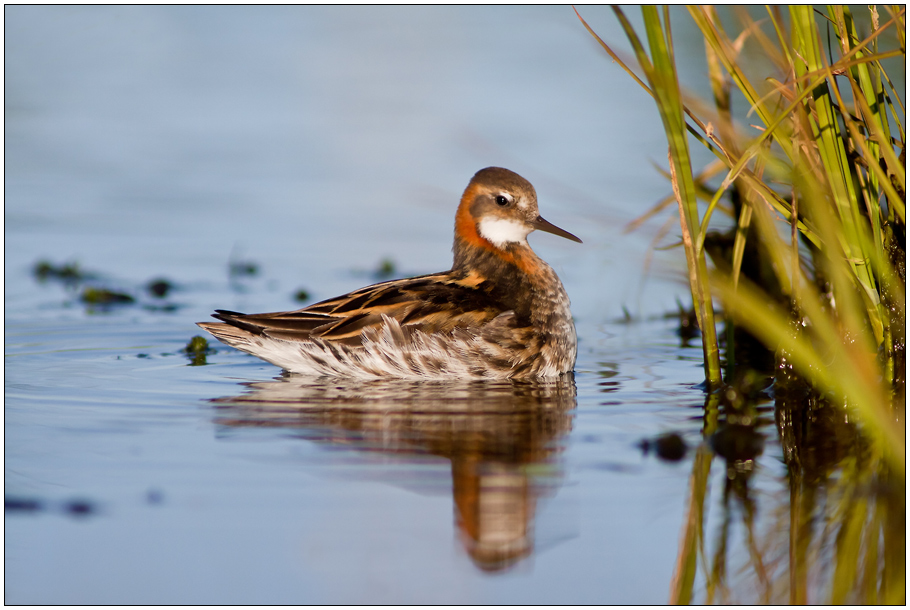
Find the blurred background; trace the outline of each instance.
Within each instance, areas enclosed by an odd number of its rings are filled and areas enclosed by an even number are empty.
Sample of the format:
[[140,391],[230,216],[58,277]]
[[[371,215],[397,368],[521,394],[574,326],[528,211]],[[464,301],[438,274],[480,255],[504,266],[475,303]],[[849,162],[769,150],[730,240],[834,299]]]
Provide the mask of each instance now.
[[[391,258],[408,274],[448,269],[454,210],[468,179],[480,168],[496,164],[517,171],[536,185],[544,218],[583,237],[584,247],[540,234],[531,238],[535,249],[555,267],[569,288],[576,316],[621,315],[622,305],[634,313],[662,313],[687,289],[641,282],[649,231],[624,236],[622,227],[670,191],[650,161],[665,166],[665,141],[657,111],[645,93],[597,46],[569,7],[10,7],[6,15],[6,272],[15,275],[39,258],[76,260],[127,277],[165,273],[182,283],[215,278],[233,252],[257,261],[282,293],[304,282],[319,299],[360,286],[363,281],[341,272]],[[602,37],[626,48],[611,12],[590,8],[582,12]],[[273,295],[264,303],[207,303],[225,308],[260,306],[276,310],[288,306]]]
[[[131,7],[7,6],[5,10],[5,451],[6,603],[665,603],[673,576],[688,487],[686,444],[700,443],[704,399],[701,349],[676,336],[678,321],[660,316],[689,301],[682,250],[657,253],[648,281],[641,276],[658,219],[636,234],[622,228],[671,191],[653,164],[666,167],[666,142],[653,101],[595,44],[570,7]],[[575,382],[543,389],[452,387],[293,385],[273,366],[229,348],[187,356],[183,348],[213,310],[278,311],[303,306],[294,295],[304,288],[311,303],[390,277],[449,269],[455,207],[472,174],[491,164],[515,170],[536,185],[542,216],[585,240],[583,246],[538,232],[529,241],[556,270],[567,287],[579,330],[580,352]],[[625,50],[624,38],[610,9],[587,7],[581,13],[605,40]],[[642,439],[675,430],[667,463],[641,454]],[[89,300],[81,288],[92,282],[135,299],[120,306]],[[779,475],[780,463],[768,449],[766,478]],[[624,308],[647,322],[621,325]],[[724,486],[725,468],[711,472],[716,489]],[[749,560],[740,539],[730,554]],[[427,417],[425,405],[453,412]],[[166,297],[148,293],[160,278]],[[678,222],[661,243],[677,241]],[[683,20],[673,35],[686,39]],[[79,279],[63,271],[76,263]]]

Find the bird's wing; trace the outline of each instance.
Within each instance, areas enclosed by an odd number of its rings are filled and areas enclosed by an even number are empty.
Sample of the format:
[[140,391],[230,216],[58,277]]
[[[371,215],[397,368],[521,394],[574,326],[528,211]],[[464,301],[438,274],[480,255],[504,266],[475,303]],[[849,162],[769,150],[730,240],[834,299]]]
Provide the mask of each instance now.
[[396,319],[403,328],[431,333],[446,333],[458,328],[479,331],[485,324],[503,313],[503,308],[483,289],[484,278],[472,274],[465,277],[455,277],[447,272],[406,279],[389,281],[365,287],[335,298],[326,300],[296,311],[258,314],[248,314],[219,310],[212,316],[236,328],[254,334],[294,341],[317,339],[355,346],[361,345],[361,334],[368,328],[379,328],[383,315]]

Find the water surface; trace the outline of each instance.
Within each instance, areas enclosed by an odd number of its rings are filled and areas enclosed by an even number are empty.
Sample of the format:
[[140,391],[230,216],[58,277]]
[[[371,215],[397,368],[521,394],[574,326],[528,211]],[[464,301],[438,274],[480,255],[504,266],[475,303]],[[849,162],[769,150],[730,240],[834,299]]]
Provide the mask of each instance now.
[[[754,569],[750,505],[769,532],[787,506],[787,469],[767,394],[757,402],[748,473],[740,477],[702,441],[705,408],[700,347],[676,336],[677,321],[662,316],[688,297],[678,278],[679,250],[657,255],[650,278],[643,277],[650,233],[623,235],[621,227],[669,191],[648,160],[665,158],[665,142],[651,101],[597,49],[568,7],[325,8],[13,7],[6,9],[5,405],[6,603],[35,604],[305,603],[666,603],[678,569],[695,471],[708,463],[705,532],[723,532],[733,600],[787,599],[768,582],[786,579],[786,546],[762,549],[777,561],[772,568]],[[399,276],[448,269],[454,205],[472,173],[488,165],[508,166],[536,184],[544,217],[585,239],[584,245],[535,234],[531,244],[560,273],[572,300],[581,344],[575,377],[543,384],[305,381],[222,345],[196,359],[181,351],[213,309],[275,311],[299,307],[292,295],[303,287],[317,301],[375,281],[381,261],[391,259]],[[34,277],[37,261],[74,262],[92,276],[79,284]],[[79,299],[86,285],[121,291],[137,299],[131,305],[87,305]],[[674,432],[686,450],[662,460],[640,444]],[[601,8],[585,14],[602,35],[621,41],[615,20]],[[163,299],[145,289],[157,277],[175,285]],[[257,272],[231,276],[230,263],[254,263]],[[747,493],[728,495],[731,480]]]

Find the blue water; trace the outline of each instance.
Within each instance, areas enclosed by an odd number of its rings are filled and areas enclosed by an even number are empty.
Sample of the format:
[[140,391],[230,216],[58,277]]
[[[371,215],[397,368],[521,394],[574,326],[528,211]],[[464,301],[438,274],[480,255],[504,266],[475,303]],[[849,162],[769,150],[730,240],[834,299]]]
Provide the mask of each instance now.
[[[327,8],[323,7],[11,7],[6,8],[5,385],[5,490],[8,501],[33,503],[5,512],[5,602],[15,604],[337,603],[664,603],[668,599],[685,513],[692,448],[702,440],[701,349],[681,346],[674,320],[661,317],[687,298],[679,250],[658,253],[647,269],[649,242],[664,216],[639,233],[623,234],[623,226],[669,192],[650,162],[665,159],[665,142],[654,104],[599,48],[568,7]],[[292,295],[301,287],[316,301],[371,283],[380,260],[392,259],[400,276],[448,269],[455,204],[472,173],[488,164],[509,167],[536,184],[543,216],[584,239],[583,245],[536,233],[531,244],[560,274],[572,299],[581,342],[575,381],[558,387],[310,382],[284,378],[274,366],[218,344],[201,367],[181,350],[214,308],[274,312],[299,307]],[[133,305],[91,307],[78,300],[82,289],[32,274],[37,261],[74,262],[96,277],[87,283],[134,295]],[[642,455],[640,440],[678,431],[691,449],[679,463]],[[599,33],[624,49],[620,30],[607,9],[582,9]],[[759,461],[771,488],[782,471],[773,441]],[[163,300],[148,294],[144,285],[161,276],[176,286]],[[255,262],[256,275],[229,277],[231,262]],[[624,308],[638,321],[623,324]]]

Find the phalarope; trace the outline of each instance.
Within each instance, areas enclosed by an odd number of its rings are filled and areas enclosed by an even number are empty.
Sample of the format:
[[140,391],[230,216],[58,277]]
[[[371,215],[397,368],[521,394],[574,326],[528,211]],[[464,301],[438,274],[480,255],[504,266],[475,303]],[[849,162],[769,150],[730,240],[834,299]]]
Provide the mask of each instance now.
[[528,234],[537,229],[581,243],[580,239],[540,217],[535,189],[527,180],[507,169],[491,167],[477,171],[463,194],[455,217],[454,263],[450,271],[379,283],[294,311],[249,315],[220,309],[212,316],[224,323],[197,323],[219,340],[294,373],[331,376],[378,377],[530,379],[555,377],[573,371],[577,349],[576,333],[564,287],[553,269],[537,256],[526,242]]

